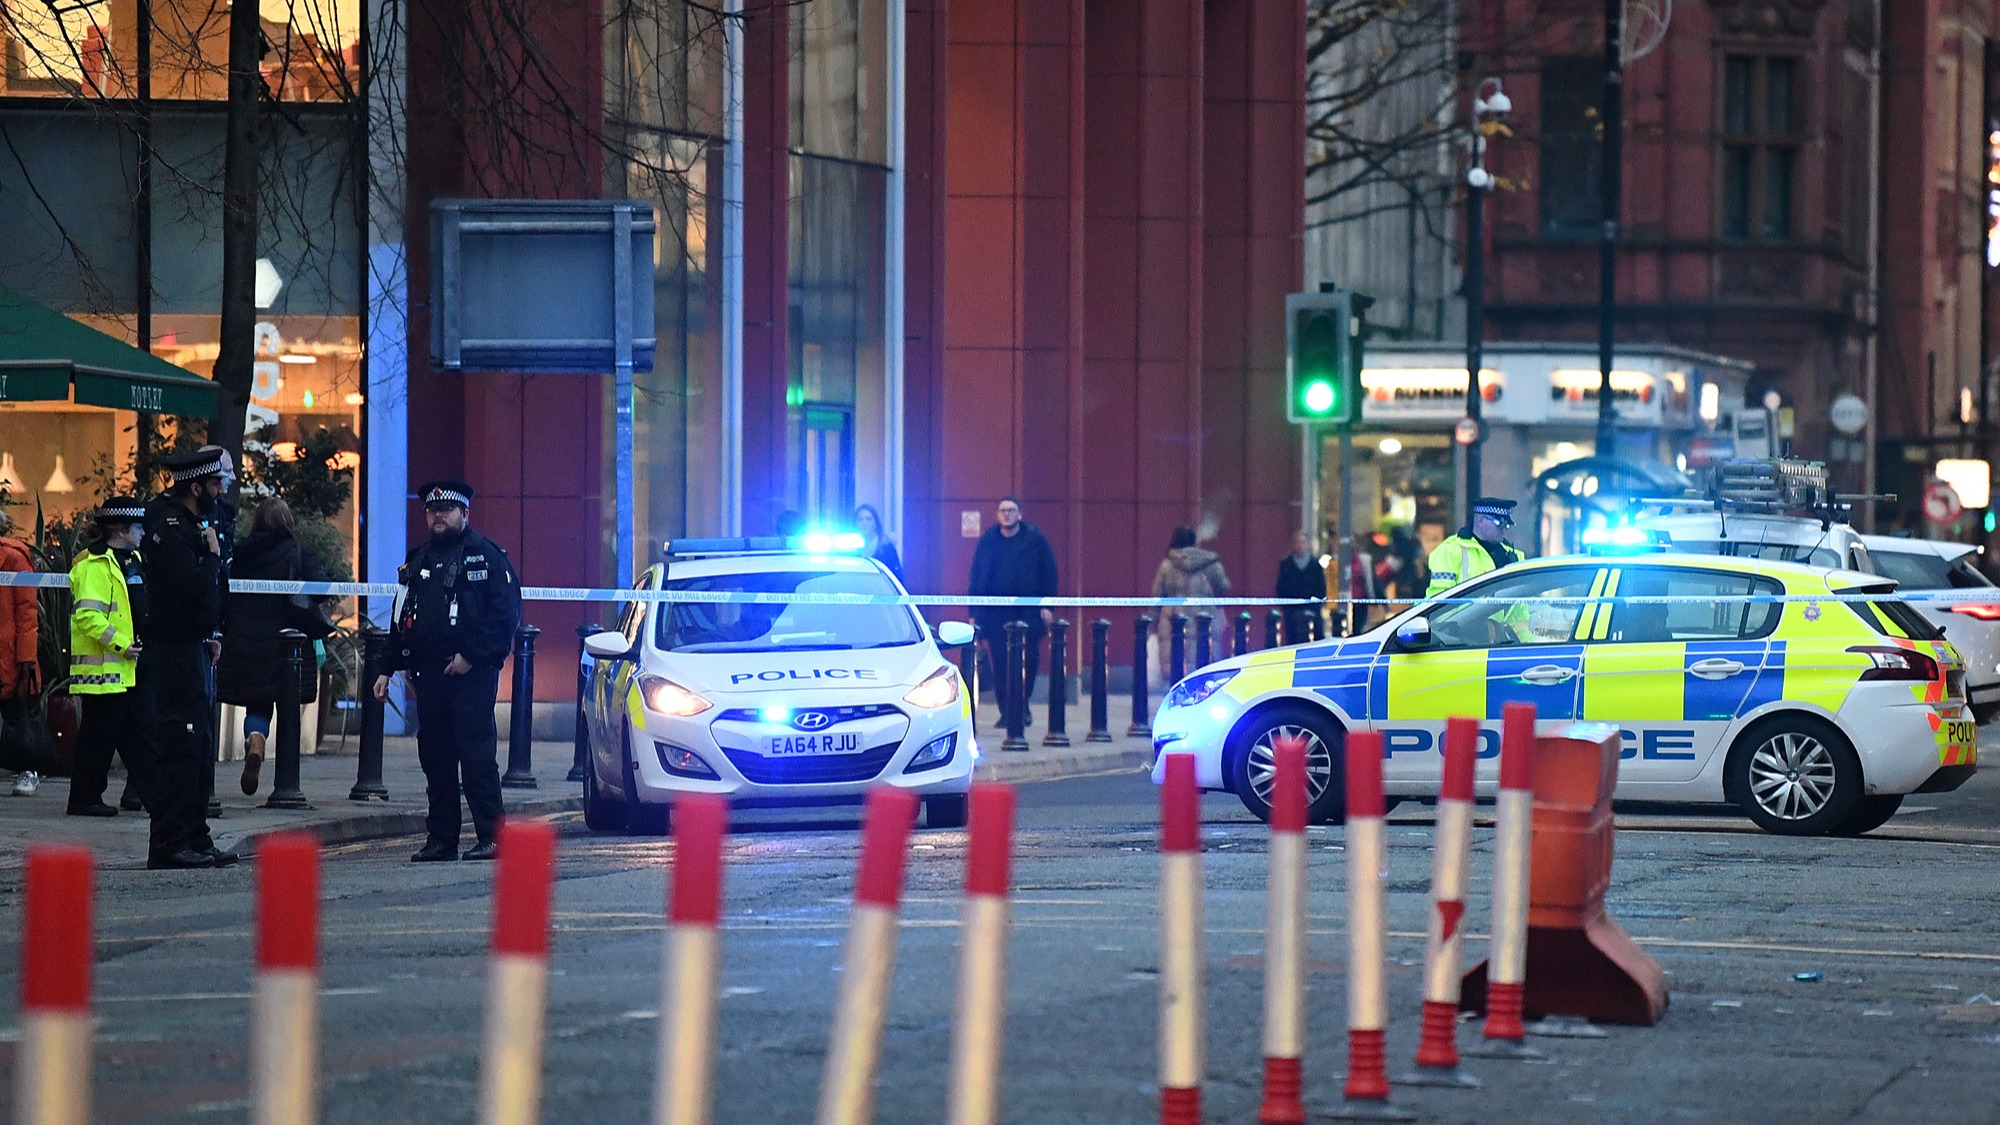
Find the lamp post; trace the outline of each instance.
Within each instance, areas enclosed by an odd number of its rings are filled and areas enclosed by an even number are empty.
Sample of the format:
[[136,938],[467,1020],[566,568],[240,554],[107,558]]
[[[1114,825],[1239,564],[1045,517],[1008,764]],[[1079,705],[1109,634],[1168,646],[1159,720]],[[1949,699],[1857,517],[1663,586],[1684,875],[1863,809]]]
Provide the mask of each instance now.
[[1603,141],[1600,180],[1602,223],[1600,250],[1599,366],[1600,374],[1595,453],[1600,459],[1617,457],[1614,391],[1612,386],[1615,340],[1616,288],[1615,268],[1621,218],[1623,121],[1623,48],[1625,0],[1605,0],[1605,68],[1602,111]]
[[1471,165],[1467,173],[1466,362],[1467,383],[1465,405],[1466,417],[1474,423],[1474,439],[1465,445],[1465,512],[1459,513],[1463,519],[1469,517],[1469,508],[1481,494],[1481,459],[1484,436],[1481,389],[1479,377],[1483,364],[1484,219],[1485,197],[1494,180],[1484,165],[1487,136],[1511,110],[1511,102],[1497,77],[1488,77],[1477,86],[1471,108],[1473,121]]

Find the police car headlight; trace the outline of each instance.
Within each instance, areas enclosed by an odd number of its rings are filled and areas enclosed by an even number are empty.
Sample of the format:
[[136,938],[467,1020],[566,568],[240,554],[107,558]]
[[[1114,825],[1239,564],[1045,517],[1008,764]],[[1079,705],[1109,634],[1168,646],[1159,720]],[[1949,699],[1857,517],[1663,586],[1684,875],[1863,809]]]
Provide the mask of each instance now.
[[958,676],[954,668],[947,666],[938,670],[906,694],[905,701],[919,708],[934,710],[955,703],[959,700]]
[[645,706],[653,712],[674,717],[692,717],[709,709],[714,705],[704,697],[661,677],[647,675],[639,678],[638,685]]
[[1207,699],[1237,674],[1237,670],[1229,669],[1203,673],[1184,679],[1169,691],[1166,702],[1168,707],[1175,708],[1192,707]]

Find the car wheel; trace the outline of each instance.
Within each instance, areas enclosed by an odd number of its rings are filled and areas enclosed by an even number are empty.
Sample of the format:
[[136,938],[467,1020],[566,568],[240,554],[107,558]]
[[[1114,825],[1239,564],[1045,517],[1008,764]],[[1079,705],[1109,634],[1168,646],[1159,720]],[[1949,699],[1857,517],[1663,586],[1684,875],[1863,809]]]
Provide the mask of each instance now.
[[1904,795],[1872,795],[1859,798],[1846,818],[1833,829],[1833,834],[1840,836],[1858,836],[1885,825],[1900,808],[1904,800]]
[[624,810],[624,827],[629,835],[660,836],[668,834],[671,826],[670,807],[643,804],[638,800],[636,774],[629,728],[621,733],[621,755],[623,766]]
[[1861,797],[1864,780],[1857,756],[1846,738],[1831,724],[1806,714],[1780,715],[1752,727],[1737,740],[1729,762],[1730,789],[1752,821],[1775,835],[1831,835],[1848,817]]
[[1258,713],[1250,723],[1239,727],[1231,733],[1229,759],[1234,790],[1247,809],[1261,820],[1269,821],[1271,790],[1274,780],[1274,746],[1281,737],[1304,737],[1307,745],[1306,754],[1309,818],[1312,823],[1338,823],[1344,821],[1344,732],[1326,712],[1306,704],[1282,704]]
[[623,826],[625,809],[620,805],[614,804],[602,790],[593,761],[586,764],[586,774],[584,784],[584,817],[587,828],[598,833],[614,831]]
[[969,818],[969,803],[967,794],[948,794],[924,798],[924,812],[927,829],[956,829],[965,827]]

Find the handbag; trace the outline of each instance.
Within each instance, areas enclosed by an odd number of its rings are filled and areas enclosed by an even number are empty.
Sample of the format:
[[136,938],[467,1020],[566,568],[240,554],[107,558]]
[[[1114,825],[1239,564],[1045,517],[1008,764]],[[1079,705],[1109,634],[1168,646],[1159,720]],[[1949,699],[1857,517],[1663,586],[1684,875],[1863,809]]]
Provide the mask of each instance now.
[[15,772],[31,771],[42,773],[50,772],[56,763],[56,749],[41,699],[37,696],[32,699],[17,699],[0,702],[0,767]]
[[[310,640],[319,641],[333,634],[338,627],[325,616],[319,597],[305,594],[293,594],[288,597],[287,621],[290,627],[302,633]],[[300,580],[303,575],[303,569],[296,546],[290,561],[289,576],[291,580]]]

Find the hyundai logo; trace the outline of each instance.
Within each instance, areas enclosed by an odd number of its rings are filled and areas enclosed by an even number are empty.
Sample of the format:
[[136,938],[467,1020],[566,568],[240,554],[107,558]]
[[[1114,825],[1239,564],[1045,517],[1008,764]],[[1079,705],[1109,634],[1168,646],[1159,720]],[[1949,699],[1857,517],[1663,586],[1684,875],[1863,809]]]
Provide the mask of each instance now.
[[827,727],[833,723],[833,716],[823,711],[803,711],[798,713],[792,718],[791,723],[796,729],[803,731],[817,731]]

